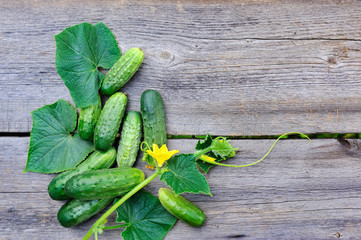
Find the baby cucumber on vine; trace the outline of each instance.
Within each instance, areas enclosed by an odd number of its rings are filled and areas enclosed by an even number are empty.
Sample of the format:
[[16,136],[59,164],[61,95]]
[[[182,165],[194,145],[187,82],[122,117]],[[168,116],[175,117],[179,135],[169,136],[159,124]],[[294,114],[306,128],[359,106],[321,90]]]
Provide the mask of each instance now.
[[110,97],[103,108],[97,121],[94,133],[94,145],[97,150],[106,151],[112,146],[121,124],[124,114],[126,107],[127,102],[127,98],[125,94],[118,92]]
[[109,198],[118,196],[128,192],[137,185],[144,180],[144,173],[140,169],[128,167],[123,167],[121,168],[117,168],[97,170],[90,171],[74,176],[68,180],[65,186],[65,191],[67,195],[73,198],[78,199],[82,199],[87,200]]
[[114,93],[127,83],[136,72],[141,64],[144,58],[144,54],[141,49],[137,48],[131,48],[122,56],[120,58],[113,66],[105,76],[100,89],[102,94],[106,95],[110,95]]
[[141,143],[142,129],[142,122],[140,113],[135,111],[129,111],[126,115],[124,121],[117,152],[117,163],[119,167],[132,167],[136,160],[139,149],[140,141]]
[[95,126],[101,111],[101,100],[99,95],[97,104],[84,108],[80,109],[79,117],[78,122],[78,132],[81,138],[87,140],[91,140],[93,136]]
[[172,190],[165,188],[160,188],[158,193],[159,199],[163,207],[170,213],[182,221],[192,226],[197,227],[201,226],[205,220],[205,216],[202,210],[192,203],[179,195],[177,196]]
[[[164,144],[166,144],[167,138],[166,132],[165,117],[163,101],[161,95],[157,91],[153,90],[147,90],[142,93],[140,103],[143,122],[144,140],[151,149],[151,151],[153,143],[157,144],[160,148]],[[147,161],[147,165],[154,167],[155,165],[155,160],[145,152],[144,156],[143,161]]]
[[112,203],[113,198],[106,198],[108,199],[92,200],[83,200],[73,199],[69,201],[62,206],[58,212],[57,217],[60,224],[64,227],[72,227],[77,225],[87,220],[94,215],[98,213]]
[[87,171],[105,168],[109,168],[114,163],[116,155],[116,151],[113,147],[106,152],[95,151],[84,161],[75,168],[75,169],[64,172],[58,175],[49,183],[48,187],[48,191],[51,198],[55,200],[61,200],[70,199],[70,197],[66,195],[64,188],[67,181],[72,177],[76,175]]

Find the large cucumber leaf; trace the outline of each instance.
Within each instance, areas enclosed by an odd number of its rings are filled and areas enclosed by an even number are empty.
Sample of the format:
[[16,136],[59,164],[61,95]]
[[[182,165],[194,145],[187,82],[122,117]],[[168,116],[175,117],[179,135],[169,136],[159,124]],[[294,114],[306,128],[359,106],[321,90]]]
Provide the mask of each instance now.
[[33,121],[33,125],[30,137],[30,143],[26,167],[24,171],[28,171],[46,173],[55,173],[71,169],[77,166],[90,152],[94,151],[93,143],[83,140],[76,134],[72,137],[71,132],[75,131],[77,120],[77,115],[76,110],[67,102],[61,99],[53,104],[47,105],[32,112]]
[[211,195],[210,189],[205,177],[198,171],[196,164],[196,157],[192,154],[180,154],[175,156],[168,160],[165,166],[165,169],[161,176],[160,180],[164,180],[168,186],[172,188],[176,194],[180,194],[185,192],[194,193],[202,193]]
[[111,68],[116,61],[120,58],[121,54],[113,34],[103,23],[100,22],[94,26],[88,23],[84,23],[67,28],[59,34],[55,36],[56,44],[56,58],[55,62],[57,70],[60,76],[69,90],[76,107],[81,108],[96,104],[98,100],[98,90],[104,75],[97,69],[100,67],[106,69]]
[[173,226],[177,219],[172,215],[163,207],[158,199],[151,194],[143,190],[141,190],[117,208],[117,222],[123,222],[127,225],[121,234],[124,240],[162,240],[164,237]]

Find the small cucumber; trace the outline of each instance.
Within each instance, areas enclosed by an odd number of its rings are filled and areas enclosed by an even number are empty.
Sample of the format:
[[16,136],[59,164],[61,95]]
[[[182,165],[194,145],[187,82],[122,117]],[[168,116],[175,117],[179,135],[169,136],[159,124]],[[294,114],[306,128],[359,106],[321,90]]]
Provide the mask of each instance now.
[[101,100],[99,95],[97,104],[84,108],[80,109],[79,117],[78,122],[78,132],[81,138],[87,140],[91,140],[93,136],[95,126],[101,111]]
[[121,195],[128,192],[134,187],[144,180],[144,173],[140,169],[127,167],[123,167],[121,168],[117,168],[97,170],[90,171],[74,176],[68,180],[65,186],[66,194],[73,198],[78,199],[82,199],[86,200],[107,198],[114,197]]
[[114,93],[127,83],[136,72],[141,64],[144,58],[144,54],[141,49],[137,48],[132,48],[126,52],[112,67],[106,75],[102,83],[101,89],[101,93],[105,95],[110,95]]
[[192,203],[179,195],[177,196],[172,190],[165,188],[160,188],[158,193],[159,199],[163,207],[170,213],[182,221],[192,226],[198,227],[202,225],[205,220],[205,216],[202,210]]
[[77,225],[87,220],[93,216],[98,213],[112,203],[113,198],[106,198],[108,199],[92,200],[83,200],[73,199],[69,201],[62,206],[58,212],[57,217],[60,224],[64,227],[72,227]]
[[95,151],[84,161],[75,168],[75,169],[64,172],[58,175],[49,183],[48,187],[48,191],[51,198],[55,200],[61,200],[70,199],[70,197],[66,195],[64,188],[67,181],[72,177],[76,175],[87,171],[105,168],[108,168],[113,165],[116,155],[116,151],[113,147],[106,152]]
[[139,149],[142,133],[142,126],[141,113],[134,111],[129,111],[125,117],[121,133],[121,135],[118,147],[117,156],[117,163],[119,167],[132,167],[136,160]]
[[112,146],[121,124],[124,114],[126,107],[127,102],[127,98],[125,94],[118,92],[110,97],[103,108],[96,124],[94,135],[94,142],[96,150],[104,151],[108,150]]
[[[140,103],[143,122],[144,140],[152,150],[153,143],[157,144],[160,148],[164,144],[166,144],[167,138],[166,133],[165,116],[163,103],[161,95],[157,91],[153,90],[147,90],[142,93]],[[152,157],[145,153],[142,161],[147,161],[147,165],[154,167],[155,165],[155,161]]]

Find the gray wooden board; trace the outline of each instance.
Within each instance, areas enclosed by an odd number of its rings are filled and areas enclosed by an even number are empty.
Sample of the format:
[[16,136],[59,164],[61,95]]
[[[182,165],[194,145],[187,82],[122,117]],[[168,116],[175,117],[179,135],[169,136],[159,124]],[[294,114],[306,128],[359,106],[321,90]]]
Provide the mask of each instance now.
[[[341,239],[359,239],[361,228],[361,187],[360,182],[361,168],[359,143],[350,142],[351,149],[347,150],[348,143],[339,144],[335,139],[314,140],[310,143],[306,140],[281,140],[271,154],[262,162],[249,168],[234,168],[214,167],[207,176],[213,196],[185,194],[185,196],[203,209],[207,217],[205,224],[200,228],[192,228],[179,221],[165,239],[260,239],[337,239],[337,233],[341,234]],[[0,240],[17,239],[21,240],[34,239],[81,239],[96,218],[75,228],[67,229],[61,227],[56,220],[56,214],[63,202],[51,200],[47,192],[47,185],[54,175],[48,175],[28,172],[23,174],[26,161],[29,137],[1,137],[0,142]],[[232,140],[233,146],[240,148],[235,158],[228,162],[232,164],[243,164],[252,162],[261,157],[271,145],[273,140]],[[197,141],[189,139],[168,140],[169,149],[179,148],[180,152],[191,152]],[[99,239],[120,239],[120,230],[106,231]],[[165,184],[157,181],[151,183],[146,189],[156,195],[157,189]],[[139,160],[136,166],[144,170],[148,177],[152,171],[144,168],[144,163]],[[115,214],[108,221],[114,222]]]
[[361,1],[227,1],[221,5],[219,1],[58,1],[0,1],[0,132],[30,132],[32,123],[30,111],[61,98],[71,101],[68,91],[57,74],[54,63],[55,57],[55,45],[54,36],[67,27],[86,21],[94,24],[101,21],[110,27],[123,51],[135,46],[141,47],[145,53],[145,60],[139,72],[122,91],[127,92],[129,97],[129,109],[139,109],[139,99],[142,92],[149,88],[157,89],[165,100],[168,133],[173,135],[188,134],[247,135],[258,135],[277,134],[289,131],[316,132],[361,132],[360,110],[361,96]]

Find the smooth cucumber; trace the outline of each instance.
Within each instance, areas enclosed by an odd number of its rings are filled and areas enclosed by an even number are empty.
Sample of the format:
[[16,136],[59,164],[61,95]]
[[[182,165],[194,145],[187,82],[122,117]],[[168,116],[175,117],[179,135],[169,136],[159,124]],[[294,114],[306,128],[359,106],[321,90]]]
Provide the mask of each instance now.
[[78,121],[78,132],[81,138],[87,140],[91,140],[93,137],[94,129],[99,116],[101,111],[101,100],[99,95],[97,104],[84,108],[80,109]]
[[113,198],[106,198],[108,199],[92,200],[83,200],[73,199],[69,201],[62,206],[58,212],[57,217],[60,224],[64,227],[72,227],[77,225],[87,220],[93,216],[98,213],[112,203]]
[[70,197],[66,195],[64,188],[67,181],[72,177],[76,175],[87,171],[99,169],[108,168],[113,165],[116,157],[116,152],[115,148],[111,148],[106,152],[97,151],[93,152],[90,156],[75,168],[75,169],[64,172],[58,175],[49,183],[48,187],[48,191],[51,198],[55,200],[61,200],[70,199]]
[[170,213],[182,221],[192,226],[198,227],[202,225],[205,220],[205,216],[202,210],[192,203],[179,195],[177,196],[172,190],[165,188],[160,188],[158,194],[159,199],[163,207]]
[[97,121],[94,133],[94,145],[97,150],[105,151],[109,149],[113,144],[116,136],[120,127],[124,114],[126,107],[127,102],[127,98],[125,94],[118,92],[110,97],[103,108]]
[[[147,90],[142,93],[140,102],[143,124],[144,140],[152,150],[153,143],[157,144],[159,148],[160,147],[167,142],[166,130],[165,119],[164,107],[162,97],[157,91],[153,90]],[[147,161],[148,165],[154,167],[155,165],[155,160],[150,156],[145,153],[143,160]]]
[[66,194],[73,198],[78,199],[86,199],[84,200],[98,199],[114,197],[121,195],[128,192],[134,187],[144,180],[144,173],[140,169],[127,167],[123,167],[121,168],[117,168],[97,170],[90,171],[74,176],[68,180],[65,186]]
[[132,167],[137,157],[141,140],[142,132],[142,126],[141,113],[134,111],[129,111],[126,115],[124,121],[119,142],[117,154],[117,163],[119,167]]
[[105,95],[110,95],[114,93],[127,83],[136,72],[141,64],[144,58],[144,54],[141,49],[137,48],[131,48],[122,56],[120,58],[112,67],[106,75],[102,83],[101,89],[101,93]]

